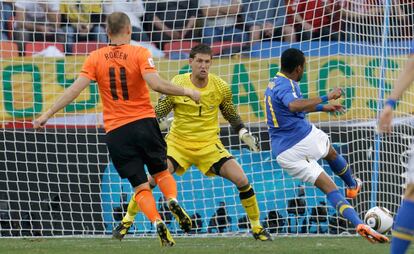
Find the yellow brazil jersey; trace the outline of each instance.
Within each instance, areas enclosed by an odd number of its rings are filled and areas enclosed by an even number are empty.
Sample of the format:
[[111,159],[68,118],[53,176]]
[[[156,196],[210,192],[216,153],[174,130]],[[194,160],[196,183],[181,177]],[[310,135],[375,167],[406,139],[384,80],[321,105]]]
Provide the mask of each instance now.
[[168,140],[192,149],[199,149],[209,144],[215,143],[219,138],[219,133],[220,129],[219,124],[218,114],[220,110],[225,118],[234,126],[242,124],[239,116],[232,102],[232,96],[230,88],[226,82],[214,74],[209,74],[208,79],[208,84],[202,88],[198,88],[191,82],[190,77],[191,73],[188,73],[175,76],[172,80],[173,84],[187,88],[196,89],[201,92],[201,101],[199,105],[187,97],[181,96],[166,96],[160,99],[155,109],[158,117],[165,117],[172,109],[174,112],[174,119],[167,138]]
[[60,4],[60,9],[61,13],[65,14],[70,23],[87,23],[87,24],[91,23],[91,15],[96,14],[102,14],[102,5],[99,1],[93,0],[81,0],[83,1],[75,0],[71,0],[69,1],[65,1],[65,3]]

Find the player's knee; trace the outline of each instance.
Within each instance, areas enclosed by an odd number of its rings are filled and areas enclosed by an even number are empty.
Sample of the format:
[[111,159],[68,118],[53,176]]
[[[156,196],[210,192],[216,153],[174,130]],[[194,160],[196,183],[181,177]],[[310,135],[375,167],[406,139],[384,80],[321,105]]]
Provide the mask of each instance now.
[[249,184],[249,182],[247,178],[244,174],[242,174],[240,175],[234,176],[233,179],[229,179],[238,187],[236,188],[241,188]]
[[171,157],[169,155],[167,158],[168,169],[171,174],[174,174],[175,173],[179,166],[178,162]]
[[336,159],[337,157],[337,153],[335,149],[331,146],[330,146],[327,156],[323,159],[329,160],[331,161]]
[[134,188],[135,190],[135,195],[136,195],[141,192],[144,191],[148,191],[146,190],[150,191],[150,186],[149,182],[144,182],[146,183],[143,183],[139,185]]
[[326,194],[338,189],[336,185],[333,181],[325,172],[321,172],[314,183],[314,185]]
[[154,189],[156,187],[156,183],[154,178],[153,177],[149,175],[148,177],[148,181],[150,189]]

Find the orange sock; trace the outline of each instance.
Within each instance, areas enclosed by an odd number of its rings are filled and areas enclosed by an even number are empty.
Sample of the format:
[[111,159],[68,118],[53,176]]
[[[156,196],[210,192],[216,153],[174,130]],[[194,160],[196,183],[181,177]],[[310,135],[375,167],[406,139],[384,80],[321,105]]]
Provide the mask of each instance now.
[[135,195],[135,200],[140,208],[141,210],[145,215],[152,223],[156,221],[157,219],[161,220],[161,218],[156,208],[156,203],[151,191],[147,189],[145,189],[138,191]]
[[161,191],[167,199],[173,198],[176,199],[177,195],[177,189],[176,182],[174,178],[168,170],[165,170],[155,175],[154,178],[156,183],[159,187]]

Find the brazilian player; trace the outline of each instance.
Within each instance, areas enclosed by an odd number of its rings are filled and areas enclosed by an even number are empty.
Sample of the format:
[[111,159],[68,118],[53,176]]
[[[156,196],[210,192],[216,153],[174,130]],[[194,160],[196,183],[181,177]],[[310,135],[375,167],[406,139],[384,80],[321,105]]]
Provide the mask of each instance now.
[[[239,191],[240,199],[250,221],[254,238],[263,241],[272,240],[270,234],[261,226],[259,218],[260,212],[254,191],[241,167],[223,145],[218,135],[220,130],[218,118],[219,110],[239,135],[240,139],[249,146],[251,150],[258,151],[257,140],[245,127],[232,102],[232,93],[227,83],[216,75],[209,73],[209,69],[212,63],[212,51],[210,47],[201,43],[191,49],[189,61],[192,72],[175,76],[171,81],[179,87],[196,89],[201,92],[201,104],[176,96],[166,96],[160,99],[155,109],[158,119],[165,117],[173,110],[174,118],[170,131],[166,138],[168,165],[170,172],[180,175],[184,174],[189,167],[195,165],[205,176],[221,176],[235,184]],[[130,201],[127,214],[120,225],[130,225],[137,210],[133,200]]]
[[[397,213],[392,232],[391,253],[394,254],[402,254],[406,252],[410,244],[414,239],[414,157],[412,153],[408,165],[407,178],[407,186],[402,203]],[[393,118],[393,111],[396,107],[397,101],[412,84],[414,80],[414,43],[412,47],[411,55],[404,69],[399,76],[394,86],[394,89],[391,93],[380,116],[378,126],[379,131],[388,133],[391,132],[391,122]],[[412,146],[410,151],[414,151],[414,146]]]
[[297,179],[313,184],[326,194],[328,199],[332,205],[336,209],[355,226],[357,232],[371,242],[389,242],[388,238],[378,233],[363,223],[354,209],[339,191],[336,185],[317,162],[320,158],[326,159],[332,170],[348,185],[347,194],[348,199],[356,197],[361,187],[361,181],[352,177],[351,169],[344,158],[336,152],[330,143],[328,135],[310,123],[304,118],[308,112],[332,112],[343,111],[342,105],[332,104],[322,104],[322,103],[340,98],[343,90],[337,88],[322,97],[303,99],[298,83],[303,75],[305,67],[305,58],[303,52],[297,49],[292,48],[284,51],[281,57],[281,69],[270,82],[265,92],[265,100],[267,120],[272,151],[279,164],[288,174]]

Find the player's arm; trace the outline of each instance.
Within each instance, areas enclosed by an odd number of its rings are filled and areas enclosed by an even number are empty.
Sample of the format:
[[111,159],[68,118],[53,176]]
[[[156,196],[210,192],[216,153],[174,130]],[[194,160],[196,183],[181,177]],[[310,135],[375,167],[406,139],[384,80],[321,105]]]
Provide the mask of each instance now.
[[230,88],[226,85],[222,91],[224,96],[223,100],[220,105],[219,108],[223,116],[230,124],[236,133],[238,133],[240,138],[251,150],[256,152],[259,151],[258,138],[254,136],[249,132],[245,126],[232,101],[232,96]]
[[321,111],[326,112],[345,111],[341,105],[334,105],[330,104],[324,105],[320,103],[322,103],[340,98],[342,94],[342,90],[339,88],[335,88],[330,92],[326,95],[319,97],[312,98],[308,99],[296,99],[292,100],[288,103],[288,107],[291,112],[314,112]]
[[414,80],[414,54],[412,54],[408,60],[405,67],[400,74],[396,81],[394,85],[394,88],[389,97],[389,99],[396,100],[400,99],[400,98],[404,92],[408,89]]
[[384,109],[380,115],[378,126],[379,131],[384,132],[391,132],[391,124],[393,116],[393,110],[395,107],[398,99],[400,99],[402,95],[410,86],[414,80],[414,54],[412,54],[408,60],[405,67],[399,75],[394,85],[394,88],[386,102]]
[[172,98],[169,96],[162,95],[159,99],[157,104],[155,107],[155,111],[159,125],[161,130],[165,130],[169,128],[171,123],[173,119],[172,117],[168,117],[168,115],[171,111],[173,109],[174,105]]
[[173,85],[170,81],[165,80],[161,78],[157,72],[150,72],[152,73],[147,73],[143,75],[143,77],[146,82],[150,87],[154,91],[168,95],[185,96],[186,96],[198,103],[200,100],[200,92],[196,90],[185,88],[178,86]]
[[70,103],[79,96],[80,93],[89,85],[91,80],[84,76],[79,76],[76,80],[69,88],[65,90],[64,94],[56,101],[50,109],[45,112],[38,118],[33,122],[33,126],[35,129],[39,129],[44,127],[44,126],[50,117],[51,118],[55,113],[59,111]]

